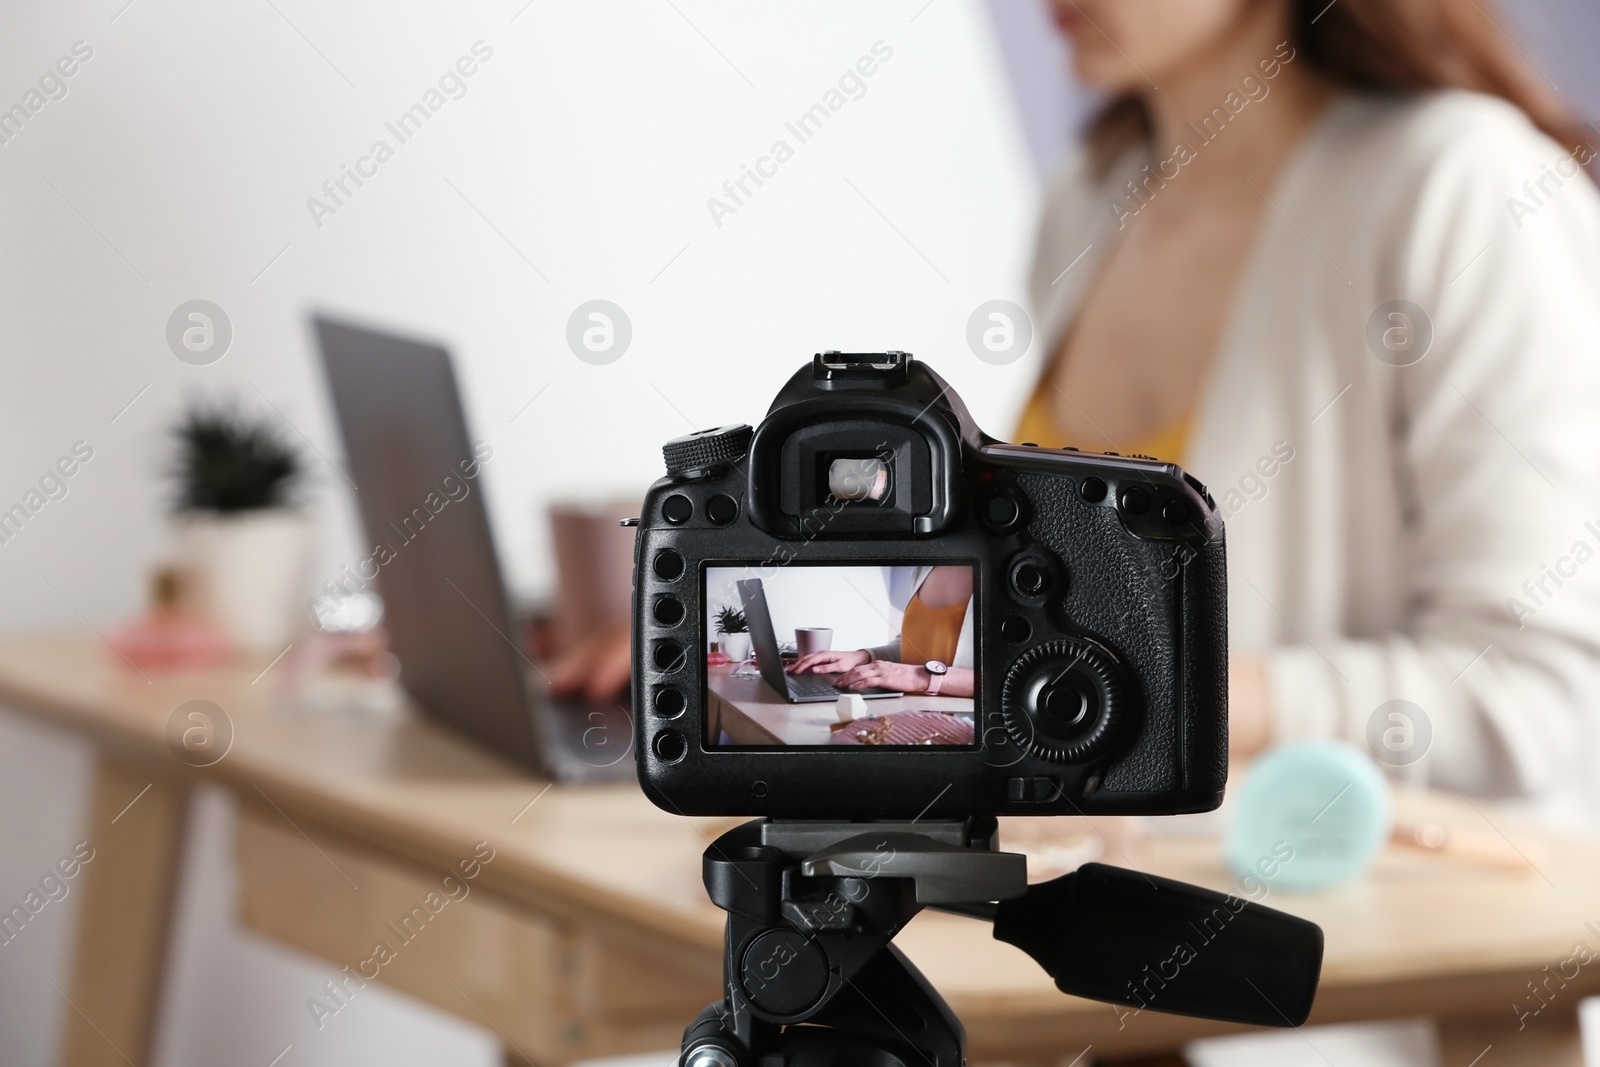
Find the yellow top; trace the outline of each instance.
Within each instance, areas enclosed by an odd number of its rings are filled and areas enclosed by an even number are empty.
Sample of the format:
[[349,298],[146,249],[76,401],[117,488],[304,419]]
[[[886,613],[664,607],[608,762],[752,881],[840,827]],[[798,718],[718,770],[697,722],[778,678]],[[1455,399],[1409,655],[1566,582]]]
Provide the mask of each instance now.
[[922,664],[936,659],[948,665],[954,660],[969,601],[964,599],[946,608],[933,608],[924,603],[919,591],[907,605],[903,615],[901,634],[901,662]]
[[[1048,396],[1052,371],[1047,371],[1020,417],[1014,436],[1015,440],[1055,448],[1076,444],[1085,448],[1080,442],[1069,441],[1060,426]],[[1148,455],[1164,461],[1181,464],[1193,421],[1192,413],[1187,413],[1159,430],[1132,441],[1119,442],[1116,450],[1126,455]]]

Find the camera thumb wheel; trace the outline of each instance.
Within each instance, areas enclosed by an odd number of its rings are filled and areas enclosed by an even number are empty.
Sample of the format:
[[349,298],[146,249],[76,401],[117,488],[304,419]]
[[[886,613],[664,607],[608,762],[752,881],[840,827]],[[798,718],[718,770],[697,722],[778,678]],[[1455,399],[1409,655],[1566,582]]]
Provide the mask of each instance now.
[[1106,649],[1086,639],[1070,637],[1046,641],[1023,652],[1009,669],[1002,690],[1002,707],[1006,730],[1012,741],[1035,757],[1057,763],[1083,763],[1109,750],[1127,717],[1126,698],[1119,665]]

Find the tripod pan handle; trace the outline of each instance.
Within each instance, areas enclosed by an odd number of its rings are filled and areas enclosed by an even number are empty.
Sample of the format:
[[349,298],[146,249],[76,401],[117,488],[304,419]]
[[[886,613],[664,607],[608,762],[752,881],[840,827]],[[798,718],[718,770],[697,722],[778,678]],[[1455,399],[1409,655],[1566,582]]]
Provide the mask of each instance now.
[[1063,877],[1030,887],[1023,896],[998,902],[993,936],[1021,948],[1041,964],[1064,993],[1144,1009],[1257,1025],[1298,1026],[1308,1017],[1319,981],[1324,935],[1314,923],[1249,901],[1169,879],[1091,862]]

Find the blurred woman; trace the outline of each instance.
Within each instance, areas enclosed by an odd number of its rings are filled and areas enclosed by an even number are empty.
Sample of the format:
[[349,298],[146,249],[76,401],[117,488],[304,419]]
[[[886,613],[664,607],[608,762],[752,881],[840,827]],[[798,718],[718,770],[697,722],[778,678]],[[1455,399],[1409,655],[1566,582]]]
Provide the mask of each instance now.
[[1017,439],[1178,460],[1208,484],[1228,522],[1232,664],[1230,728],[1234,754],[1247,757],[1275,740],[1344,737],[1426,782],[1480,794],[1538,794],[1564,808],[1590,775],[1600,674],[1600,563],[1585,570],[1600,546],[1600,199],[1586,174],[1592,141],[1478,5],[1435,0],[1054,0],[1079,79],[1108,95],[1081,156],[1051,189],[1031,278],[1038,332],[1049,354]]

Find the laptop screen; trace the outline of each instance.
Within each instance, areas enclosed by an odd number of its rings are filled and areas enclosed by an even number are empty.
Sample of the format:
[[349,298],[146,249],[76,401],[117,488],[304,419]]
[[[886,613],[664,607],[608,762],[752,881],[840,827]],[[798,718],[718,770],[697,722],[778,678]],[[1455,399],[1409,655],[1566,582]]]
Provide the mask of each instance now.
[[528,766],[542,767],[541,750],[530,714],[523,655],[517,644],[483,499],[480,475],[484,464],[492,461],[493,447],[469,436],[449,356],[443,347],[317,318],[315,327],[344,441],[348,478],[355,486],[364,532],[363,549],[319,592],[321,603],[374,583],[385,607],[384,623],[405,690],[423,711]]

